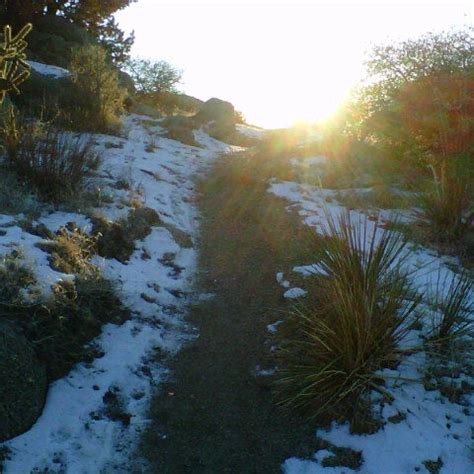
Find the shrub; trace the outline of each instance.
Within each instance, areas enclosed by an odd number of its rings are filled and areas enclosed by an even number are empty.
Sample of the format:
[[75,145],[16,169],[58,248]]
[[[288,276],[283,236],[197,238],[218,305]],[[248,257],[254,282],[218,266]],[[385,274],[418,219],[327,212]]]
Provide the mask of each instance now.
[[135,248],[135,240],[144,239],[151,231],[151,227],[161,223],[159,216],[153,209],[144,207],[145,208],[134,209],[130,211],[126,219],[121,219],[114,222],[101,217],[93,217],[94,233],[97,237],[97,248],[99,255],[108,258],[114,258],[123,263],[127,262]]
[[167,129],[166,137],[175,140],[179,141],[182,143],[193,146],[199,146],[194,137],[193,130],[197,127],[192,118],[178,115],[165,118],[160,124]]
[[107,133],[112,131],[116,131],[119,126],[119,116],[124,110],[124,103],[126,96],[126,90],[120,87],[118,73],[108,62],[106,51],[96,45],[87,45],[73,51],[70,67],[71,79],[76,87],[76,96],[71,98],[72,102],[71,107],[71,119],[78,129]]
[[315,278],[315,292],[318,304],[310,308],[300,307],[295,309],[283,326],[281,345],[279,353],[283,365],[279,386],[283,394],[283,403],[305,410],[313,416],[326,415],[349,416],[356,406],[361,406],[365,396],[373,389],[391,398],[383,388],[383,375],[376,371],[398,363],[404,351],[400,346],[411,325],[417,318],[415,312],[418,302],[409,282],[408,275],[402,271],[401,266],[406,256],[406,242],[400,234],[383,230],[375,223],[371,231],[368,219],[360,219],[357,224],[352,223],[350,213],[345,213],[336,218],[326,214],[327,224],[322,226],[322,237],[317,239],[315,247],[320,275]]
[[41,363],[45,365],[49,380],[54,380],[66,374],[76,362],[91,360],[96,352],[93,346],[84,346],[100,333],[103,324],[110,322],[121,323],[128,315],[117,297],[111,283],[103,279],[96,268],[75,277],[73,281],[56,284],[53,296],[45,301],[39,301],[35,298],[24,299],[25,292],[36,283],[31,271],[23,264],[20,253],[11,253],[0,264],[0,313],[3,319],[13,322],[23,333],[33,346]]
[[465,335],[472,335],[474,324],[472,317],[474,313],[474,305],[472,298],[473,282],[471,277],[468,273],[464,273],[459,276],[453,275],[450,282],[448,278],[441,280],[439,277],[432,298],[432,303],[434,307],[433,321],[433,326],[429,335],[431,341],[439,344],[444,345]]
[[71,59],[71,53],[74,48],[81,47],[94,41],[92,36],[88,33],[86,29],[81,28],[64,18],[57,16],[48,15],[38,18],[35,22],[35,27],[30,36],[29,57],[34,60],[48,64],[53,64],[67,69]]
[[135,58],[126,62],[126,68],[134,82],[138,93],[144,96],[149,96],[158,95],[164,92],[176,92],[176,85],[180,83],[182,76],[182,71],[175,68],[170,64],[165,61],[151,61],[151,60]]
[[15,173],[4,166],[0,166],[0,213],[14,215],[22,213],[27,216],[33,218],[39,217],[42,207],[33,191],[28,184],[21,181]]
[[473,182],[468,169],[463,172],[457,172],[450,167],[439,178],[436,174],[427,191],[419,194],[419,205],[421,209],[416,213],[422,225],[427,226],[431,238],[440,241],[446,241],[459,240],[468,231],[474,228],[473,193]]
[[59,229],[53,241],[47,244],[39,244],[40,248],[49,252],[50,256],[49,260],[52,268],[60,272],[85,276],[90,275],[96,272],[96,267],[91,262],[91,258],[96,252],[96,246],[97,236],[92,237],[73,226],[63,227]]
[[20,178],[25,180],[34,187],[40,198],[46,201],[58,202],[80,190],[86,178],[90,172],[98,167],[100,158],[92,152],[92,141],[66,132],[61,132],[50,125],[32,121],[18,125],[12,110],[1,129],[2,138],[6,151],[6,165],[15,172]]

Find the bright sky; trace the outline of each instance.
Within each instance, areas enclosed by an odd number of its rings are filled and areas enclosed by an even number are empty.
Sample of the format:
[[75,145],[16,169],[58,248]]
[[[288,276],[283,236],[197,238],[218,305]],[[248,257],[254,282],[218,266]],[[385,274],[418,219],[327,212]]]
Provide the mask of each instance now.
[[237,109],[243,112],[248,122],[269,128],[290,126],[298,121],[315,121],[330,115],[344,99],[353,85],[363,76],[364,53],[373,44],[401,38],[414,37],[428,31],[436,31],[474,23],[474,1],[400,0],[396,3],[382,0],[369,2],[311,1],[279,1],[253,0],[231,1],[139,0],[134,4],[116,15],[119,23],[126,31],[135,30],[136,40],[132,53],[136,56],[165,60],[184,71],[182,91],[204,100],[216,97],[232,102]]

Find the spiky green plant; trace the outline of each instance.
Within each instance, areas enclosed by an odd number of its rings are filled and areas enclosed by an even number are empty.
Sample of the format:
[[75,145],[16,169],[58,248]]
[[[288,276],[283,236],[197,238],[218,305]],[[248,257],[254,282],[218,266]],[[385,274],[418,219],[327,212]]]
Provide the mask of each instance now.
[[463,274],[442,278],[439,275],[433,292],[432,303],[434,307],[434,314],[432,320],[433,325],[429,336],[431,341],[438,343],[445,344],[467,334],[474,334],[474,316],[473,285],[472,277],[467,272]]
[[4,28],[3,40],[0,44],[0,105],[5,97],[6,93],[11,91],[19,93],[18,86],[30,76],[31,69],[30,65],[26,62],[26,56],[24,52],[28,45],[25,39],[32,29],[32,25],[28,23],[13,37],[11,28],[8,24]]
[[315,287],[318,303],[315,307],[298,307],[292,312],[282,328],[279,354],[282,366],[281,377],[277,385],[282,391],[282,403],[307,411],[312,416],[328,414],[348,415],[350,409],[373,389],[391,398],[383,387],[384,381],[378,370],[396,365],[408,349],[400,346],[411,326],[418,318],[416,310],[419,300],[410,283],[409,275],[402,270],[402,265],[408,254],[405,240],[401,234],[383,229],[377,224],[361,218],[356,223],[352,223],[349,211],[335,218],[326,212],[326,223],[322,228],[322,238],[318,238],[315,245],[315,256],[320,274],[316,278]]

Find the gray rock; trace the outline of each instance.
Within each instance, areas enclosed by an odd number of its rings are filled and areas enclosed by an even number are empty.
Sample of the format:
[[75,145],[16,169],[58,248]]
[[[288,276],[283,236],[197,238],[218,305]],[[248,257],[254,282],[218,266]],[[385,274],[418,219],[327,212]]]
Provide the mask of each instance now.
[[234,106],[229,102],[224,101],[220,99],[215,98],[211,98],[202,105],[200,110],[195,117],[199,123],[204,123],[212,121],[222,122],[235,124],[235,113]]
[[35,422],[43,410],[47,389],[47,380],[44,366],[40,363],[31,344],[12,323],[0,320],[0,442],[10,439],[28,430]]

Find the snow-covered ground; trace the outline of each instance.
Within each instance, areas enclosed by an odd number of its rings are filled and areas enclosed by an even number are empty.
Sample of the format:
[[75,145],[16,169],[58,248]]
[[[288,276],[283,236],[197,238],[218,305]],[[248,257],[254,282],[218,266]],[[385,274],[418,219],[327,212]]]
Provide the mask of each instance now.
[[236,128],[238,132],[250,138],[260,139],[264,138],[265,134],[266,134],[266,130],[255,126],[244,124],[236,124]]
[[[193,246],[180,244],[173,237],[172,229],[177,229],[194,241],[199,227],[199,216],[195,207],[195,181],[220,153],[234,150],[202,133],[196,131],[196,138],[203,148],[192,147],[161,137],[159,124],[149,127],[149,117],[130,116],[125,119],[125,127],[128,131],[128,139],[100,135],[95,136],[96,149],[105,158],[96,178],[103,192],[114,199],[95,211],[108,219],[116,219],[126,215],[136,200],[156,211],[165,225],[155,226],[146,238],[136,243],[134,252],[127,263],[96,257],[95,263],[101,268],[105,277],[117,283],[122,301],[132,310],[132,318],[120,326],[111,324],[106,325],[97,341],[105,355],[90,364],[79,364],[64,378],[51,385],[43,414],[29,431],[5,443],[11,451],[10,460],[5,462],[5,473],[17,474],[34,472],[95,473],[124,472],[141,472],[139,466],[131,467],[130,458],[140,434],[147,424],[146,414],[152,390],[166,375],[166,368],[156,361],[157,350],[173,354],[184,341],[195,334],[195,329],[186,325],[183,316],[186,306],[195,297],[191,293],[191,285],[196,267],[196,251]],[[62,279],[74,277],[51,270],[46,253],[34,246],[42,239],[21,229],[13,217],[0,215],[0,227],[5,235],[0,236],[0,252],[9,253],[13,247],[21,249],[27,262],[41,283],[37,290],[47,294],[52,284]],[[86,232],[90,230],[90,222],[86,215],[54,211],[37,219],[53,231],[70,222],[74,222]],[[105,398],[107,393],[113,393],[126,413],[131,414],[129,426],[106,416]],[[117,189],[117,181],[127,181],[131,189]],[[152,152],[149,146],[152,141],[155,147]]]
[[33,70],[41,75],[50,76],[57,79],[66,77],[70,75],[69,71],[63,68],[57,66],[49,65],[44,64],[33,61],[27,61]]
[[[421,381],[430,361],[425,353],[419,353],[410,357],[389,375],[393,376],[387,387],[396,400],[391,404],[375,404],[375,410],[379,412],[385,424],[377,433],[369,435],[357,435],[349,433],[349,426],[333,424],[330,430],[318,430],[315,435],[339,447],[345,447],[362,452],[363,464],[359,471],[365,474],[391,474],[426,473],[430,472],[423,462],[441,460],[440,474],[473,474],[474,467],[474,395],[472,390],[466,392],[463,403],[452,403],[437,390],[426,390],[422,383],[402,380]],[[337,203],[335,191],[304,184],[271,180],[268,191],[289,201],[288,210],[297,210],[304,223],[318,231],[328,212],[333,216],[345,209]],[[435,287],[438,278],[442,281],[449,281],[454,275],[451,268],[460,266],[458,259],[439,255],[431,249],[413,246],[412,252],[406,263],[408,269],[414,272],[415,282],[421,294],[427,295]],[[356,471],[346,467],[324,467],[321,461],[330,454],[326,449],[315,452],[313,460],[288,459],[282,468],[286,474],[302,474],[351,473]],[[456,380],[450,379],[444,380],[448,384],[472,386],[474,380],[467,367],[470,362],[466,353],[463,363],[465,371],[461,370]],[[290,288],[291,275],[284,275],[280,272],[275,277],[283,285],[286,296],[290,290],[303,296],[299,288]],[[317,266],[307,265],[293,268],[293,272],[306,276],[318,271]],[[410,335],[413,343],[422,344],[421,331],[413,330]],[[390,212],[382,211],[378,217],[382,223],[391,217]],[[361,218],[360,212],[352,211],[351,218],[355,221]],[[448,291],[448,286],[438,287],[439,291]],[[317,166],[321,159],[312,160],[312,165]],[[368,225],[376,225],[371,220]]]

